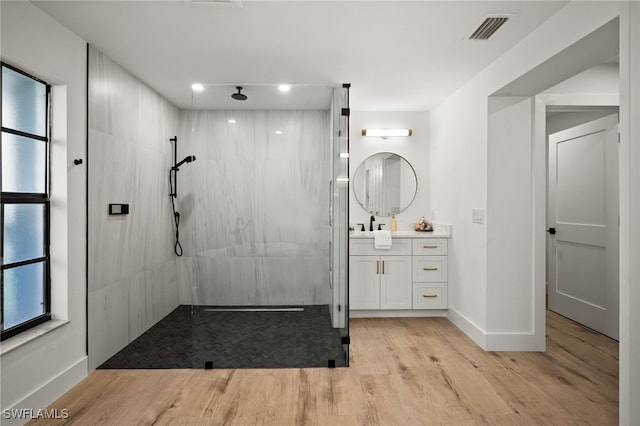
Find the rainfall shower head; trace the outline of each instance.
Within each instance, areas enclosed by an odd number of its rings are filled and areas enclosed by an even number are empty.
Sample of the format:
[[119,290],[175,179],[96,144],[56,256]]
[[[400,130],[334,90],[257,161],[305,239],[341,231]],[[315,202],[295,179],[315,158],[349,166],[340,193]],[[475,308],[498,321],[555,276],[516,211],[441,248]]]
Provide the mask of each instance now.
[[242,101],[247,100],[247,96],[241,93],[241,90],[244,89],[240,86],[236,86],[236,88],[238,91],[238,93],[235,93],[230,96],[233,98],[233,99]]
[[180,166],[185,163],[189,163],[196,160],[196,157],[193,155],[186,157],[174,166],[172,169],[177,171]]

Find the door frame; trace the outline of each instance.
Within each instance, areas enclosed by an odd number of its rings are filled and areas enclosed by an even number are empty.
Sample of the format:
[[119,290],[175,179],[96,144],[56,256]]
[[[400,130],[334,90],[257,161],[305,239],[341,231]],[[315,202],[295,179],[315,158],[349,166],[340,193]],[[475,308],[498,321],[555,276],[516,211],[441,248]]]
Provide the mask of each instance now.
[[[549,133],[545,130],[547,150],[546,151],[546,169],[547,173],[546,188],[547,193],[545,202],[546,214],[546,230],[550,226],[551,214],[549,210],[550,204],[550,194],[549,190],[550,186],[549,178],[550,174],[550,164],[549,137],[558,132],[567,130],[599,120],[611,117],[613,115],[617,115],[617,125],[619,128],[620,114],[620,106],[617,98],[611,98],[609,105],[599,105],[602,101],[602,97],[593,97],[593,102],[589,102],[589,97],[580,96],[575,98],[576,101],[574,105],[555,105],[546,103],[545,114],[545,125],[548,120],[547,112],[551,111],[555,111],[571,113],[574,112],[596,112],[601,113],[601,117],[591,119],[586,122],[578,124],[573,124],[565,129],[561,130],[557,130],[553,133]],[[550,262],[550,248],[553,243],[547,234],[545,245],[545,291],[546,296],[545,301],[545,305],[548,310],[548,300],[550,292],[549,270]],[[619,289],[620,285],[619,270],[619,253],[617,257],[618,264],[617,285],[618,289],[617,293],[619,299]],[[619,210],[620,186],[618,182],[617,186],[618,196],[618,215],[620,214]],[[618,181],[620,177],[620,171],[617,167]],[[620,323],[620,319],[618,315],[618,330]],[[617,252],[619,245],[619,241],[616,248]],[[619,159],[619,149],[617,153]],[[586,327],[588,326],[577,322]],[[578,321],[568,318],[574,321]]]
[[[595,95],[576,94],[572,96],[558,96],[539,94],[534,96],[535,102],[533,119],[535,128],[533,137],[534,155],[534,163],[539,164],[533,167],[533,179],[537,182],[544,183],[544,192],[533,193],[533,206],[535,213],[533,226],[534,228],[534,270],[538,272],[538,276],[542,278],[535,284],[541,286],[544,290],[544,297],[534,298],[535,312],[542,313],[546,311],[547,305],[546,295],[548,288],[547,274],[548,244],[547,228],[549,173],[549,148],[547,130],[547,110],[556,108],[568,111],[572,109],[583,110],[588,107],[600,108],[617,107],[619,116],[619,128],[621,119],[620,114],[623,107],[618,96],[612,96],[606,97]],[[536,328],[546,333],[546,316],[541,314],[536,324]],[[622,179],[622,171],[619,166],[618,173],[620,183]],[[622,195],[619,182],[618,190],[620,199]],[[620,271],[619,269],[618,285],[620,286]],[[543,215],[543,221],[539,220],[539,215]],[[621,207],[618,215],[623,214]],[[621,156],[621,149],[617,155]]]

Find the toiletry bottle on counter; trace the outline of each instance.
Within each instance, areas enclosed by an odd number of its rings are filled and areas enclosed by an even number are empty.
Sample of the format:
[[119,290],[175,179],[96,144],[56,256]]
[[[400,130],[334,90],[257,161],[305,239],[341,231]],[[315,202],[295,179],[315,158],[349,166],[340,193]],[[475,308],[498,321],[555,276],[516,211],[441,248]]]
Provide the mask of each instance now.
[[391,232],[397,232],[397,220],[394,213],[393,215],[392,213],[391,220]]

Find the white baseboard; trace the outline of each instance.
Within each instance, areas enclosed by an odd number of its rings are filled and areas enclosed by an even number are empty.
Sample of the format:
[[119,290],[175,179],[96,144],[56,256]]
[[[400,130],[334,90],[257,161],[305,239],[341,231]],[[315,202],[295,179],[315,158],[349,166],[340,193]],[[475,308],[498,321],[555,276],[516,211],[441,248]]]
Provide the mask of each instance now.
[[383,318],[416,317],[447,317],[447,312],[446,308],[441,310],[349,310],[349,318]]
[[531,332],[487,332],[454,309],[449,308],[447,317],[451,322],[470,338],[479,346],[486,351],[545,351],[545,339],[544,335],[538,336]]
[[486,350],[487,342],[487,336],[485,331],[483,330],[473,322],[454,309],[450,307],[447,314],[448,319],[452,323],[484,350]]
[[490,351],[523,351],[536,352],[545,351],[545,339],[543,335],[541,340],[532,333],[524,332],[520,333],[513,332],[509,333],[491,333],[487,334],[486,339],[487,344],[485,350]]
[[[88,358],[84,356],[65,370],[61,372],[51,379],[10,407],[7,407],[8,410],[32,410],[35,414],[39,410],[45,408],[59,398],[82,380],[88,376]],[[5,418],[5,412],[0,413],[2,426],[24,425],[29,419]]]

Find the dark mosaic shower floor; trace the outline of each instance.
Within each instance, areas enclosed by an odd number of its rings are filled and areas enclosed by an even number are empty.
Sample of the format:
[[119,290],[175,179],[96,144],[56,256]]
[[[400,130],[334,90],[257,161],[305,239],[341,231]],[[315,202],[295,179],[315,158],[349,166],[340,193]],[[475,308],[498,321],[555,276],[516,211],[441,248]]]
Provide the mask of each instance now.
[[194,307],[192,322],[192,306],[181,305],[150,329],[104,363],[98,369],[156,369],[205,368],[205,363],[210,361],[213,368],[278,368],[327,367],[330,360],[334,360],[337,367],[347,365],[339,331],[331,326],[329,307],[325,305],[304,306],[304,311],[280,312],[225,312],[207,311],[214,306]]

